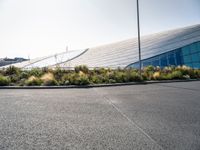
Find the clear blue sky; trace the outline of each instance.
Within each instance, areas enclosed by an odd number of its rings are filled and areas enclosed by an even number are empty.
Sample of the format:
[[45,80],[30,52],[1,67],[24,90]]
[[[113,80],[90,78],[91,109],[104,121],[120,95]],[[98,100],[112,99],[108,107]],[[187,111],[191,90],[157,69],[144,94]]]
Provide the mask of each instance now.
[[[0,58],[8,56],[9,57],[21,56],[27,58],[29,54],[31,58],[52,54],[64,51],[67,44],[70,49],[81,49],[96,46],[107,43],[123,40],[137,36],[136,15],[136,0],[0,0]],[[139,0],[140,4],[141,28],[142,35],[153,33],[176,28],[200,23],[200,0]]]

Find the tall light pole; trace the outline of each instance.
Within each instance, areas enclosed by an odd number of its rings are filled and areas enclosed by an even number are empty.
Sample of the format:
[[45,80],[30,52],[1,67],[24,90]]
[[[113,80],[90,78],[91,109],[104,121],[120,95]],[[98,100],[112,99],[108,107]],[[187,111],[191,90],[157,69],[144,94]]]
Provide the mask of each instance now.
[[139,57],[139,68],[140,78],[141,76],[141,67],[142,69],[141,60],[141,45],[140,32],[140,24],[139,11],[139,0],[135,0],[137,1],[137,19],[138,33],[138,43]]

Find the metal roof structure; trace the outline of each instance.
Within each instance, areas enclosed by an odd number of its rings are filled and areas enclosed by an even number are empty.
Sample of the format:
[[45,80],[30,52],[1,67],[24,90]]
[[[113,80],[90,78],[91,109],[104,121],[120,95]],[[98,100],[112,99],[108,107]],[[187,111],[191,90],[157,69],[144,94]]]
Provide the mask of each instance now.
[[[111,67],[109,68],[125,67],[138,61],[138,47],[137,38],[130,39],[114,43],[96,47],[80,50],[70,51],[57,54],[45,57],[38,58],[28,61],[16,64],[14,66],[22,68],[46,67],[50,67],[52,68],[56,67],[67,68],[72,68],[79,65],[86,65],[90,68],[101,67]],[[158,55],[183,47],[192,43],[200,41],[200,24],[187,27],[171,30],[153,34],[141,37],[141,54],[142,60]]]

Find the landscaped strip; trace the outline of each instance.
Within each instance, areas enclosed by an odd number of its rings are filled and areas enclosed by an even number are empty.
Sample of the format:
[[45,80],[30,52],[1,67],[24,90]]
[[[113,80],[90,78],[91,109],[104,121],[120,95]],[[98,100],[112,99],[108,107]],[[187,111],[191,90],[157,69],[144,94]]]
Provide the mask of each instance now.
[[64,70],[60,68],[53,69],[45,68],[34,68],[30,70],[24,70],[11,66],[7,68],[0,71],[0,86],[40,86],[57,86],[62,87],[62,86],[85,85],[104,85],[109,84],[107,85],[122,83],[129,83],[134,82],[147,83],[153,81],[162,81],[177,80],[200,79],[200,69],[193,69],[189,67],[185,66],[180,66],[176,67],[172,66],[162,68],[150,66],[143,68],[141,77],[139,74],[139,70],[131,68],[123,69],[119,68],[114,70],[107,68],[97,68],[90,71],[87,66],[83,65],[74,68],[74,70]]

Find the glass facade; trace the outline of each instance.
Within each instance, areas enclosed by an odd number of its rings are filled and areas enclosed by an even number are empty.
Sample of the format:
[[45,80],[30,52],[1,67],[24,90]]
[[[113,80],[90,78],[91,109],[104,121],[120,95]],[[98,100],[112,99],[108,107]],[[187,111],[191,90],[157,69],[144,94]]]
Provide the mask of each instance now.
[[[200,42],[196,42],[191,44],[175,50],[152,57],[144,60],[142,60],[142,67],[148,66],[149,65],[158,66],[162,68],[166,66],[172,66],[170,65],[178,66],[185,65],[194,68],[200,68]],[[137,62],[128,66],[128,67],[132,67],[137,68],[139,67],[139,62]]]

